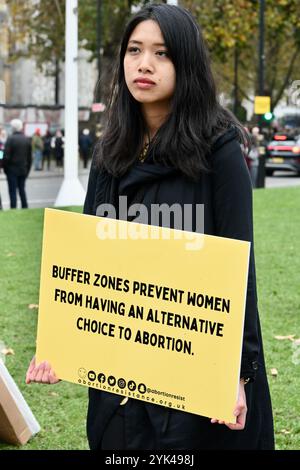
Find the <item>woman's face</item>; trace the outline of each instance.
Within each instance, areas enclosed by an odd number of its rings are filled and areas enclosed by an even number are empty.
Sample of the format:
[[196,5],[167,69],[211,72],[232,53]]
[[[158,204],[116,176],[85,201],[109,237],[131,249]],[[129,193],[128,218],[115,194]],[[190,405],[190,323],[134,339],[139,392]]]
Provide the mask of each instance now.
[[[129,39],[124,59],[124,71],[126,84],[131,94],[138,102],[142,103],[168,105],[174,93],[176,80],[176,75],[174,66],[167,53],[167,49],[164,43],[164,39],[157,23],[153,19],[140,22],[133,31]],[[143,83],[143,80],[153,82],[151,83]]]

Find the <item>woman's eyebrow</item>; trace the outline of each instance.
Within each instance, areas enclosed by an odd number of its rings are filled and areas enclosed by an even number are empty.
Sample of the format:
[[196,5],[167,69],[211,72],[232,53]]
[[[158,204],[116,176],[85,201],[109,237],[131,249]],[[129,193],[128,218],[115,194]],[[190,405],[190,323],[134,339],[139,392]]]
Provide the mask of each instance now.
[[[143,42],[136,40],[130,40],[128,44],[130,43],[141,44],[139,45],[143,44]],[[153,43],[153,46],[164,46],[164,47],[166,46],[165,43]]]

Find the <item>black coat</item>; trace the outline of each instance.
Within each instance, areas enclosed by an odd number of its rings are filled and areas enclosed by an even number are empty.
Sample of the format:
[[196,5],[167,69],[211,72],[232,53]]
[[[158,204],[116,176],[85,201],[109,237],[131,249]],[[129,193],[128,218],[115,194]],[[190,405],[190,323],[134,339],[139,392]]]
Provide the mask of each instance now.
[[16,176],[23,176],[27,177],[30,170],[31,165],[32,161],[32,151],[31,146],[30,139],[26,137],[23,133],[19,132],[14,132],[7,140],[5,145],[4,154],[4,158],[3,165],[5,173],[10,173]]
[[[210,156],[211,173],[202,173],[197,182],[193,182],[174,169],[163,167],[152,163],[150,154],[149,161],[135,164],[128,173],[119,180],[97,170],[96,166],[92,164],[84,210],[86,214],[95,215],[99,204],[109,202],[117,205],[117,195],[127,195],[131,203],[135,202],[137,193],[141,202],[150,208],[150,203],[185,204],[204,204],[204,233],[229,238],[251,241],[251,246],[241,367],[241,377],[250,377],[252,381],[245,386],[248,410],[246,425],[244,431],[232,431],[223,425],[213,425],[208,418],[131,399],[123,408],[128,423],[127,430],[128,449],[192,449],[272,449],[274,445],[271,403],[265,368],[263,349],[257,305],[256,280],[253,241],[252,204],[252,187],[247,167],[234,129],[230,129],[216,141]],[[116,412],[123,397],[90,388],[87,427],[88,437],[91,448],[100,447],[104,430],[112,415]],[[175,228],[171,220],[170,228]]]

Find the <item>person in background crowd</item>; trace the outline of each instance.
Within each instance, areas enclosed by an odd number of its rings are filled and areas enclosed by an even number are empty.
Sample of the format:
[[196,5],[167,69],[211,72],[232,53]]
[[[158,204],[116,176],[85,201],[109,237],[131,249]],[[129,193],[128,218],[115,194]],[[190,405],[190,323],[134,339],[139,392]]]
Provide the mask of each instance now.
[[34,134],[32,138],[32,150],[34,161],[34,167],[35,171],[41,171],[42,169],[42,160],[44,145],[43,138],[42,140],[40,129],[36,129]]
[[[5,144],[7,139],[7,131],[3,128],[0,127],[0,150],[4,151]],[[3,159],[3,154],[1,158]]]
[[260,143],[259,138],[259,127],[254,127],[252,128],[250,136],[251,142],[251,146],[250,151],[248,155],[249,165],[249,169],[253,187],[256,187],[257,181],[258,170],[259,160],[259,147]]
[[87,128],[83,130],[82,134],[80,134],[79,139],[79,144],[80,154],[84,164],[84,168],[87,168],[87,165],[92,145],[92,140],[90,136],[90,132]]
[[64,151],[64,140],[63,135],[61,130],[57,130],[56,132],[54,144],[55,145],[54,150],[55,158],[57,167],[62,167],[63,165]]
[[[4,151],[5,143],[7,139],[7,134],[5,129],[1,128],[0,129],[0,174],[2,171],[3,165]],[[1,193],[0,196],[0,210],[2,210],[2,206]]]
[[11,126],[13,130],[13,134],[8,138],[5,144],[3,164],[4,170],[7,178],[10,201],[10,208],[17,208],[17,189],[18,189],[21,202],[22,208],[28,208],[25,186],[26,178],[27,178],[31,167],[32,159],[32,150],[30,140],[22,133],[23,125],[22,120],[16,119],[11,120]]
[[48,172],[50,170],[51,160],[51,155],[52,151],[51,144],[52,137],[50,132],[48,131],[47,130],[46,134],[43,139],[44,145],[43,152],[42,169],[44,169],[45,160],[47,163],[47,168]]

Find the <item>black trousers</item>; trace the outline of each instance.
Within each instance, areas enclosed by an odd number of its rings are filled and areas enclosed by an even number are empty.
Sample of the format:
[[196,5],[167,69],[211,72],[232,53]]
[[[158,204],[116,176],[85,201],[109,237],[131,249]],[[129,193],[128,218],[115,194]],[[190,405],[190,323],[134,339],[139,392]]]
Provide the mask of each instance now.
[[82,150],[81,153],[83,161],[84,167],[84,168],[88,168],[87,167],[89,156],[89,150]]
[[9,172],[7,172],[7,178],[8,186],[10,201],[10,207],[12,208],[16,208],[17,206],[17,188],[19,193],[19,194],[21,201],[22,208],[26,208],[28,207],[25,189],[25,183],[26,177],[24,176],[17,176]]
[[[273,427],[267,415],[260,416],[264,429],[259,430],[256,406],[251,406],[252,384],[246,386],[247,400],[249,404],[245,429],[241,431],[232,431],[224,425],[212,424],[208,418],[174,409],[130,399],[125,405],[111,408],[113,413],[109,413],[111,402],[106,403],[107,406],[90,409],[87,427],[90,448],[94,450],[193,450],[274,450]],[[101,398],[105,398],[104,393],[90,389]]]
[[51,154],[50,152],[47,152],[43,153],[42,165],[42,169],[44,169],[45,162],[47,162],[47,169],[50,170],[51,158]]
[[122,406],[120,406],[117,411],[115,415],[111,418],[105,431],[102,439],[101,446],[101,450],[126,450],[125,431],[125,423],[124,410]]

